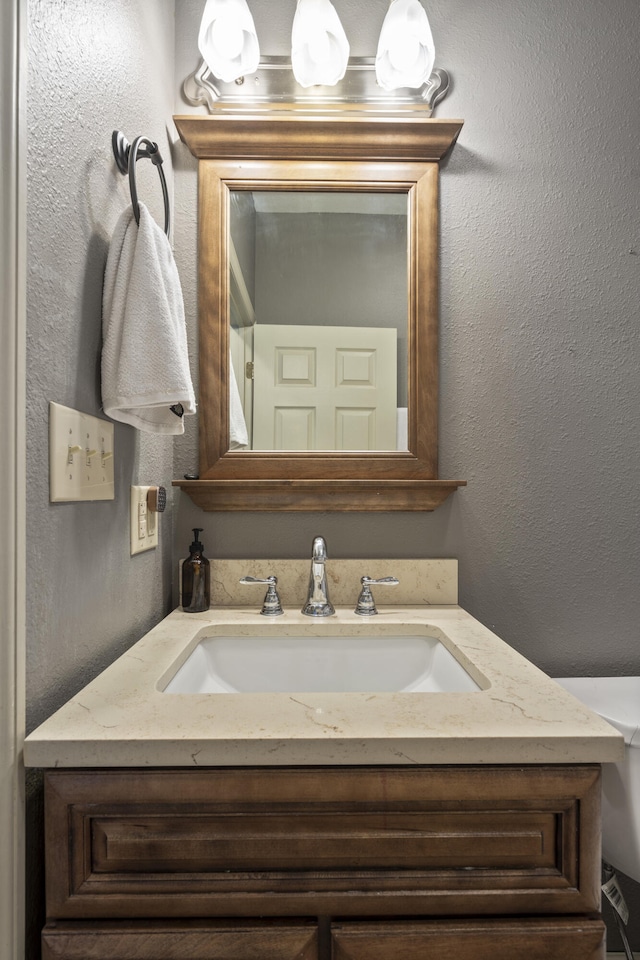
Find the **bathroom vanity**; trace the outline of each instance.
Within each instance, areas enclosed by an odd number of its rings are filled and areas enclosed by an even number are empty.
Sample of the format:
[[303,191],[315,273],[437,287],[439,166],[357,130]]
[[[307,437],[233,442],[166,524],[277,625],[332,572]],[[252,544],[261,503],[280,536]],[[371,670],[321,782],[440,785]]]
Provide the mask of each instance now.
[[[600,915],[600,762],[621,759],[624,742],[619,734],[458,606],[455,561],[332,561],[330,585],[337,615],[316,623],[299,612],[306,566],[297,561],[216,561],[213,607],[202,615],[174,612],[27,739],[26,764],[46,768],[47,924],[43,932],[44,960],[179,960],[329,960],[377,960],[396,954],[407,958],[583,960],[604,957],[604,928]],[[392,647],[398,638],[429,639],[447,651],[470,681],[469,689],[427,690],[412,681],[400,689],[324,689],[239,692],[167,693],[175,676],[201,644],[219,637],[272,641],[278,637],[356,643],[359,638]],[[239,606],[240,576],[264,576],[268,571],[279,577],[285,614],[274,619],[259,616],[260,604]],[[378,589],[379,616],[367,619],[352,613],[361,574],[399,576],[399,587]]]
[[406,958],[551,957],[580,960],[602,956],[603,927],[599,917],[599,770],[597,765],[403,766],[169,769],[58,770],[47,773],[48,924],[44,932],[44,958],[151,958],[292,958],[385,958],[396,952]]

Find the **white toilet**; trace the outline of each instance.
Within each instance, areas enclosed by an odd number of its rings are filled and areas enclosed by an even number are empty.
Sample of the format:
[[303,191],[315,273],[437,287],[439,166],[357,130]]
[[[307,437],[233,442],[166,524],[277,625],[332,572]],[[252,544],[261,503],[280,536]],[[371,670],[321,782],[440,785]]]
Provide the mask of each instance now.
[[625,756],[621,762],[603,764],[602,822],[603,826],[602,859],[640,883],[640,677],[608,677],[603,678],[553,678],[564,688],[623,734],[625,741]]

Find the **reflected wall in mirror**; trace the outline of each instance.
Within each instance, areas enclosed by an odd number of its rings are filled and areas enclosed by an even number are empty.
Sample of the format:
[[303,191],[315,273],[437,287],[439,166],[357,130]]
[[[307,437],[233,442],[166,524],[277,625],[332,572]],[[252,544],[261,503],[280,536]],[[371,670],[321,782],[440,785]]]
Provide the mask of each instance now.
[[229,216],[229,308],[231,365],[229,382],[230,450],[352,451],[407,450],[408,364],[408,192],[385,193],[345,191],[231,190]]
[[[435,509],[462,481],[438,480],[438,163],[455,141],[462,122],[433,119],[416,107],[399,116],[343,108],[312,110],[293,104],[269,104],[269,108],[174,118],[181,136],[198,160],[199,480],[176,481],[198,505],[208,510],[382,511]],[[262,381],[271,385],[267,400],[257,394]],[[321,425],[320,406],[329,411]],[[315,395],[323,377],[322,398]]]

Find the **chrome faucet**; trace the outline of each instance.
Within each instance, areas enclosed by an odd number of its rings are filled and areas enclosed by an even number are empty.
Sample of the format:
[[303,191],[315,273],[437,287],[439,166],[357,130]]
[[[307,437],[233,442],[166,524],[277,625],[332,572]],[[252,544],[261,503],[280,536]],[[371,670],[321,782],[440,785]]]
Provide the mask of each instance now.
[[329,599],[325,565],[327,558],[327,550],[325,541],[321,536],[313,539],[311,566],[307,600],[301,611],[304,615],[315,617],[327,617],[334,614],[335,610]]

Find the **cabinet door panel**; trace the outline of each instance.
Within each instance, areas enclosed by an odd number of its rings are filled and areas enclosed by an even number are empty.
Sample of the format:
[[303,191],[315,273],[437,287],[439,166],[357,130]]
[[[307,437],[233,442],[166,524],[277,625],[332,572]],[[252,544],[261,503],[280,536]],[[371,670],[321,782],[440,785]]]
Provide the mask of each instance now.
[[280,923],[216,923],[188,922],[116,923],[94,923],[80,922],[49,925],[44,929],[42,939],[42,960],[261,960],[317,960],[317,930],[313,923],[284,922]]
[[436,921],[421,923],[407,923],[397,922],[335,925],[332,934],[333,960],[388,960],[392,956],[405,960],[513,960],[519,958],[530,960],[605,960],[604,925],[598,920],[532,920],[524,919],[516,921]]
[[46,775],[47,916],[58,919],[265,916],[407,916],[592,913],[599,911],[599,768],[589,767],[390,768],[52,771]]

